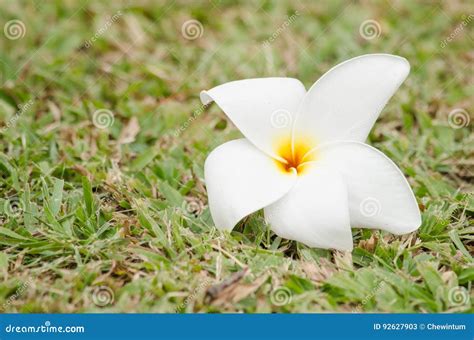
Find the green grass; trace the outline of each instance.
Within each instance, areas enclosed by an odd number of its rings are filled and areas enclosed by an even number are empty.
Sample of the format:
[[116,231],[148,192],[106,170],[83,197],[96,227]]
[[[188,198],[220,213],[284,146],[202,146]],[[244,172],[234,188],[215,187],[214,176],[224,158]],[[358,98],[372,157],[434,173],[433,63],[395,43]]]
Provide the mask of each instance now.
[[[471,1],[455,1],[426,4],[410,1],[353,3],[349,2],[277,1],[241,1],[165,2],[30,1],[2,2],[0,8],[1,25],[16,18],[24,23],[27,33],[16,41],[0,35],[0,128],[0,309],[11,312],[473,312],[474,199],[472,195],[474,140],[472,122],[459,128],[447,119],[450,112],[461,108],[465,119],[474,112],[472,74],[474,11]],[[206,155],[219,144],[241,136],[215,104],[203,110],[197,97],[200,91],[231,80],[267,76],[289,76],[301,79],[307,88],[330,67],[350,57],[373,52],[393,53],[406,57],[412,65],[412,73],[382,113],[368,141],[392,158],[407,176],[422,210],[423,225],[417,232],[399,237],[384,232],[353,229],[355,251],[346,253],[314,249],[276,237],[265,224],[260,213],[245,219],[230,235],[217,232],[210,217],[203,178],[203,165]],[[184,38],[181,31],[184,21],[197,19],[203,26],[202,36],[192,41]],[[94,111],[105,108],[115,114],[112,126],[99,130],[92,121]],[[379,37],[364,40],[358,29],[366,19],[375,19],[382,28]]]

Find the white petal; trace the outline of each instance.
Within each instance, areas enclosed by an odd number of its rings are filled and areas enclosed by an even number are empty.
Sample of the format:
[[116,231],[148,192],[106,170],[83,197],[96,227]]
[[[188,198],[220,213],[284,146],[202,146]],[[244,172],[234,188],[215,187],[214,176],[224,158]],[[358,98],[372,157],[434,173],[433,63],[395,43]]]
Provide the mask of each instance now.
[[349,197],[350,218],[352,227],[364,227],[382,229],[395,234],[402,234],[411,232],[419,228],[421,224],[421,218],[419,208],[413,193],[402,172],[388,157],[378,150],[364,143],[347,141],[332,143],[322,148],[316,152],[317,164],[331,167],[342,175],[347,186]]
[[305,170],[305,174],[299,176],[296,185],[281,199],[264,209],[265,218],[275,233],[281,237],[298,241],[312,247],[323,248],[332,248],[342,250],[352,250],[352,236],[350,227],[347,194],[346,188],[341,176],[322,167],[316,167]]
[[201,101],[206,105],[214,100],[243,134],[248,139],[261,150],[275,158],[279,158],[276,152],[276,144],[282,139],[289,139],[297,109],[307,91],[299,80],[291,78],[260,78],[234,81],[215,87],[210,90],[201,92]]
[[370,54],[351,59],[336,66],[323,75],[310,89],[304,99],[298,113],[295,125],[295,132],[313,136],[321,143],[339,140],[365,141],[374,123],[385,105],[408,75],[410,67],[406,59],[396,56],[385,54]]
[[244,217],[276,201],[289,191],[296,181],[296,173],[283,173],[276,164],[276,161],[257,149],[247,139],[240,139],[231,141],[221,145],[211,152],[205,162],[205,180],[211,214],[217,228],[230,230]]

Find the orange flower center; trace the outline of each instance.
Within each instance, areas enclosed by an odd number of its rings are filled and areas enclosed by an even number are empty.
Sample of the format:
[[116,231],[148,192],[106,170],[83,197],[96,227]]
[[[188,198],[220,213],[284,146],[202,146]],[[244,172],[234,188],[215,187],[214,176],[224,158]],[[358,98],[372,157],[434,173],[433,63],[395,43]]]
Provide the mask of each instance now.
[[313,149],[315,144],[308,138],[295,138],[292,145],[291,138],[285,138],[276,143],[276,152],[285,162],[276,160],[277,165],[280,170],[285,173],[292,173],[296,171],[298,175],[303,174],[306,168],[307,168],[308,162],[314,161],[316,157],[314,152],[309,153],[309,151]]

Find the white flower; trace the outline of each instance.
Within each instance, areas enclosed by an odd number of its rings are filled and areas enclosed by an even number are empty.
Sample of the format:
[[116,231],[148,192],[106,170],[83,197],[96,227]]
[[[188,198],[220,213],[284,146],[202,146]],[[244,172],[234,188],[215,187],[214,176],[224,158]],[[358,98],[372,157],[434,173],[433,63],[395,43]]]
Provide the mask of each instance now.
[[402,173],[390,159],[378,150],[364,143],[381,110],[408,75],[410,67],[406,59],[386,54],[370,54],[351,59],[332,68],[307,91],[299,80],[288,78],[270,78],[250,79],[230,82],[201,93],[201,100],[205,105],[215,101],[246,138],[230,141],[214,149],[205,162],[205,177],[211,214],[217,228],[230,231],[243,217],[263,208],[265,219],[275,233],[281,237],[298,241],[312,247],[353,250],[351,227],[381,228],[395,234],[414,232],[421,224],[420,212],[412,190]]

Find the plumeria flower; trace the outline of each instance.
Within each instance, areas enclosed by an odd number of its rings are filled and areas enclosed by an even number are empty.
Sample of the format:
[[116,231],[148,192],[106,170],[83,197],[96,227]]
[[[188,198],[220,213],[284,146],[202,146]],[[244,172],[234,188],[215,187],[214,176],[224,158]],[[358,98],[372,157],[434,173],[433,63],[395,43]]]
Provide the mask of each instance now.
[[421,224],[420,212],[413,193],[405,177],[395,164],[383,153],[364,143],[373,125],[384,106],[408,75],[410,67],[405,58],[385,54],[370,54],[351,59],[336,66],[327,72],[307,91],[299,80],[291,78],[264,78],[233,81],[202,92],[201,101],[206,105],[214,101],[246,137],[225,143],[211,152],[205,163],[205,178],[211,215],[217,228],[230,231],[244,217],[263,208],[266,221],[274,232],[281,237],[301,242],[311,247],[349,250],[353,249],[351,227],[362,227],[385,230],[398,235],[415,231]]

